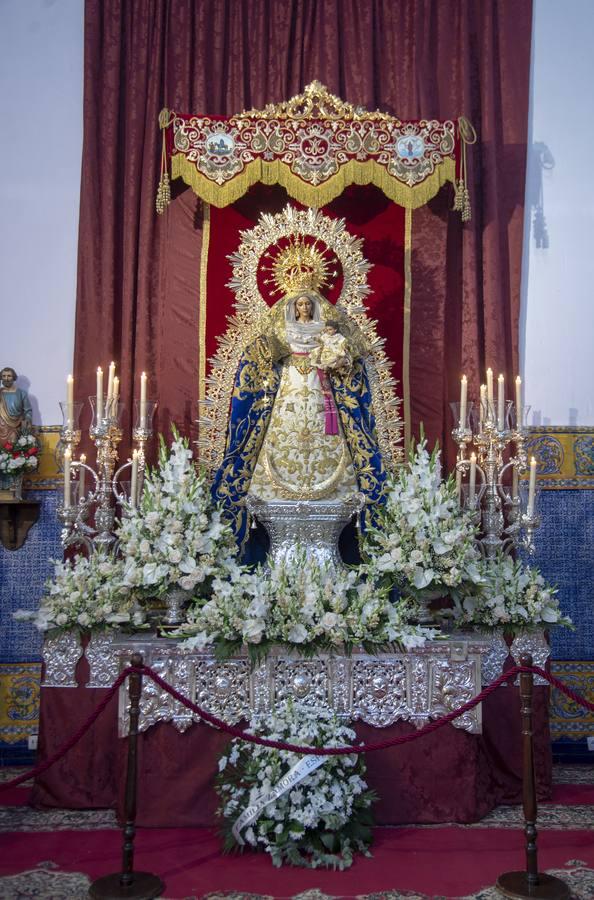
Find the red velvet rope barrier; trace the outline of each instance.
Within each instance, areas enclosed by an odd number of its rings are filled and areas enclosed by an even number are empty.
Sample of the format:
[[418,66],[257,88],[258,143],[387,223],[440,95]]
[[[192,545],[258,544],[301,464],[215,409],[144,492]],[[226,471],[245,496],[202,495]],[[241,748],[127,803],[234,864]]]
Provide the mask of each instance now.
[[133,670],[129,667],[122,671],[114,683],[109,689],[107,694],[84,723],[73,736],[47,759],[26,773],[0,785],[0,791],[16,786],[44,772],[62,758],[68,751],[73,748],[94,723],[107,706],[122,684]]
[[321,756],[348,755],[355,753],[373,752],[413,741],[439,729],[475,707],[504,683],[519,673],[532,673],[540,676],[580,706],[594,713],[594,703],[589,701],[541,668],[533,665],[528,667],[520,666],[512,667],[461,707],[411,733],[373,744],[362,744],[345,747],[323,748],[296,745],[257,736],[227,723],[198,706],[179,692],[148,667],[128,667],[122,671],[106,695],[86,721],[68,741],[46,760],[26,773],[0,785],[0,791],[14,787],[44,772],[62,758],[85,734],[104,710],[127,677],[133,672],[148,677],[181,704],[195,713],[203,720],[234,737],[262,746],[304,754]]

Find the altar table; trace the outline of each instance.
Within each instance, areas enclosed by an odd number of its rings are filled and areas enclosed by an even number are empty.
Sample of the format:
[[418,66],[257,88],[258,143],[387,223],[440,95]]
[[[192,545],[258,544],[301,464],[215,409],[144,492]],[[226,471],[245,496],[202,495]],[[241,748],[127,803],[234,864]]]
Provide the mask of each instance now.
[[[477,722],[467,721],[466,728],[447,725],[410,743],[366,754],[367,781],[380,797],[374,808],[376,824],[391,825],[406,824],[469,823],[478,821],[497,805],[522,802],[522,759],[519,694],[516,685],[498,689],[482,703],[479,734]],[[230,738],[204,723],[185,721],[182,732],[170,722],[158,720],[163,699],[147,690],[148,679],[144,679],[145,703],[152,703],[153,722],[139,736],[137,825],[167,827],[212,825],[218,803],[213,787],[219,757]],[[123,720],[116,695],[89,732],[66,756],[37,779],[32,794],[33,805],[72,808],[115,808],[121,815],[126,767],[127,738],[120,736]],[[88,687],[90,662],[98,658],[99,645],[78,661],[75,686],[43,686],[41,693],[39,761],[43,761],[77,730],[107,693],[106,687]],[[548,721],[548,687],[534,686],[535,769],[538,799],[551,798],[551,757]],[[360,740],[368,744],[415,732],[420,722],[396,721],[382,728],[359,720],[354,726]],[[108,686],[114,680],[109,665],[93,677]],[[407,656],[428,660],[433,650],[427,647],[424,657],[416,652]],[[162,717],[171,717],[170,708]]]

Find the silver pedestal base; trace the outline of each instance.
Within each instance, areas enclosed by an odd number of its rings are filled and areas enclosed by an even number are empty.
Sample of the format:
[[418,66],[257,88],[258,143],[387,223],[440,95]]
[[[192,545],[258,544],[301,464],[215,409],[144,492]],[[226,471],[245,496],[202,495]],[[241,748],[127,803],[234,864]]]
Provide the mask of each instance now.
[[364,496],[358,493],[344,500],[281,500],[267,501],[248,494],[247,506],[251,516],[263,524],[270,538],[269,564],[277,564],[291,560],[299,552],[304,550],[308,559],[315,559],[321,564],[338,568],[343,565],[338,548],[338,540],[343,530],[352,518],[361,511],[364,505]]

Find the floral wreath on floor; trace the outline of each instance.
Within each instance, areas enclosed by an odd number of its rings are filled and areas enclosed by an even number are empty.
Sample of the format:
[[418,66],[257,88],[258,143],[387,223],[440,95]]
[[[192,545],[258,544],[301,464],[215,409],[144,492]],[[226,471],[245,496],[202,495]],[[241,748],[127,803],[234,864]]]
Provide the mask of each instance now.
[[[366,769],[363,754],[319,757],[301,755],[288,751],[247,744],[235,739],[220,760],[216,788],[220,801],[218,813],[221,819],[226,850],[242,849],[246,846],[268,852],[275,867],[287,863],[300,867],[346,869],[351,865],[356,851],[369,856],[373,821],[370,808],[376,798],[364,780]],[[355,732],[339,721],[334,713],[324,707],[312,707],[288,701],[277,704],[273,714],[252,718],[249,731],[277,740],[315,747],[349,746],[356,739]]]

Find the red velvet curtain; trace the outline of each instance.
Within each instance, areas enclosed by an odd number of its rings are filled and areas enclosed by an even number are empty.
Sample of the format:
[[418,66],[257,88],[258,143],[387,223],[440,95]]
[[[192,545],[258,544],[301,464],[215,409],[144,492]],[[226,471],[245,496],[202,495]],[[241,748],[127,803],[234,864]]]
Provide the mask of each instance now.
[[468,116],[478,130],[479,142],[468,155],[474,220],[463,228],[442,195],[413,216],[414,241],[411,328],[411,400],[413,425],[423,418],[429,435],[443,440],[448,430],[447,401],[456,397],[460,372],[466,371],[475,392],[486,364],[511,376],[517,369],[520,280],[532,0],[198,0],[87,0],[85,22],[84,140],[81,197],[75,368],[79,397],[93,393],[95,367],[114,359],[119,363],[124,398],[130,406],[134,378],[144,368],[150,375],[150,395],[159,398],[158,428],[165,429],[171,418],[188,431],[196,415],[201,212],[196,198],[178,183],[167,216],[156,217],[154,202],[161,152],[156,118],[161,107],[223,115],[291,97],[316,78],[345,100],[407,118]]

